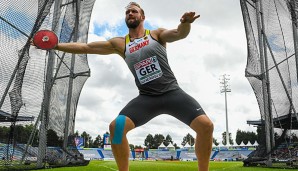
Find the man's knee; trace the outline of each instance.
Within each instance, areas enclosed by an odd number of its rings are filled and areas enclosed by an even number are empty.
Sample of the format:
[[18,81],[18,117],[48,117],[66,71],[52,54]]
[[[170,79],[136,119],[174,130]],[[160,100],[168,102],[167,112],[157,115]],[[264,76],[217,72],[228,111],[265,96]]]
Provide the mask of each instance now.
[[109,126],[111,142],[113,144],[121,144],[122,142],[123,137],[127,134],[127,132],[134,128],[134,124],[133,123],[130,119],[123,115],[118,115],[116,119],[111,122]]
[[198,133],[208,134],[212,134],[214,129],[214,127],[213,122],[206,116],[208,115],[201,115],[194,119],[194,120],[191,124],[191,126],[194,130],[195,131]]
[[207,130],[204,130],[209,133],[213,133],[214,127],[214,125],[212,121],[210,120],[206,121],[204,124],[205,126],[203,127]]
[[124,137],[124,132],[126,121],[126,116],[122,115],[118,115],[116,119],[113,121],[112,122],[109,127],[111,135],[111,143],[114,144],[120,144],[122,143],[123,135]]
[[110,124],[109,127],[110,134],[110,138],[112,138],[114,136],[115,124],[116,126],[115,121],[114,119]]

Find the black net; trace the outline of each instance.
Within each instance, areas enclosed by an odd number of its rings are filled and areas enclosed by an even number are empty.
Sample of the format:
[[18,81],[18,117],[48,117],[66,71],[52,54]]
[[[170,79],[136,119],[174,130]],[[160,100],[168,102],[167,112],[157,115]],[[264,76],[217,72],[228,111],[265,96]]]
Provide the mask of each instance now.
[[37,31],[46,29],[55,31],[59,38],[59,42],[87,42],[90,17],[95,0],[76,0],[72,1],[66,0],[34,0],[30,1],[2,0],[0,4],[0,100],[0,165],[12,168],[16,166],[26,169],[30,168],[43,167],[49,164],[55,166],[62,166],[72,164],[88,164],[76,148],[73,136],[74,132],[76,108],[82,87],[90,74],[86,55],[76,55],[64,53],[56,51],[44,51],[30,46],[30,40]]
[[258,143],[260,144],[256,151],[252,153],[244,163],[250,165],[264,164],[269,166],[290,167],[298,167],[298,148],[297,131],[298,127],[296,110],[298,106],[297,81],[297,60],[295,56],[295,38],[298,42],[298,38],[294,35],[297,31],[297,2],[294,0],[240,0],[245,28],[246,32],[248,53],[246,71],[246,76],[250,83],[256,96],[260,110],[261,118],[258,126],[262,129],[263,135]]

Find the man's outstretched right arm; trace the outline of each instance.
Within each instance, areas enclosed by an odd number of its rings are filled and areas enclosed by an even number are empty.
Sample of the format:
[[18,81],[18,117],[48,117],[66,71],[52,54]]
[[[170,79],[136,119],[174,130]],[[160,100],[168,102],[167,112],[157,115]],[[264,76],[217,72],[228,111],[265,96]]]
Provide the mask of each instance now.
[[71,43],[59,43],[55,48],[55,50],[63,51],[68,53],[83,54],[98,54],[102,55],[115,54],[120,54],[121,51],[119,50],[120,48],[119,42],[119,38],[113,38],[107,41],[99,41],[88,43],[81,43],[77,42]]

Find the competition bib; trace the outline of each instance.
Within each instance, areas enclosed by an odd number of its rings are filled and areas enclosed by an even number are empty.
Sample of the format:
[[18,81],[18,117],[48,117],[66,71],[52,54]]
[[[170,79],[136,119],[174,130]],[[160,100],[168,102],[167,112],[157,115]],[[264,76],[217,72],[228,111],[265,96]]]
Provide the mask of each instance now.
[[134,65],[134,68],[136,72],[136,74],[139,80],[140,84],[144,84],[151,81],[156,79],[162,76],[162,74],[163,74],[156,56],[153,56],[139,62]]

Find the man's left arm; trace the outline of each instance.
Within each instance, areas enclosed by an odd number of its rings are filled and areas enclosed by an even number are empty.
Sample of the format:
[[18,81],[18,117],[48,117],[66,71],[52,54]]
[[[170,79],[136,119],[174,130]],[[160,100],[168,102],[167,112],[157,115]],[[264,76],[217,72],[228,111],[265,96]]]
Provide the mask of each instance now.
[[159,41],[166,43],[167,42],[172,42],[185,38],[189,34],[191,27],[191,23],[195,21],[196,19],[200,17],[200,15],[195,15],[195,12],[187,12],[181,17],[180,22],[182,22],[178,25],[177,29],[168,30],[164,29],[158,29],[158,33],[159,33],[158,37]]

